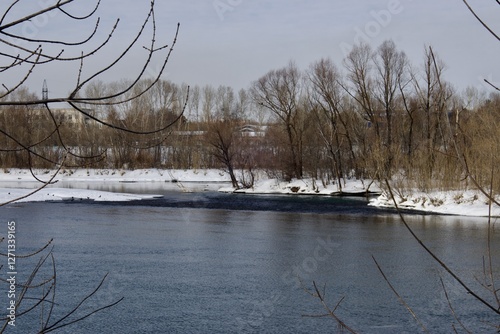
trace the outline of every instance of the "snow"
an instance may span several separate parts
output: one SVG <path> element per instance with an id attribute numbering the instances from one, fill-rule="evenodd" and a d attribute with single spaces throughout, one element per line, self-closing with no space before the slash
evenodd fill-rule
<path id="1" fill-rule="evenodd" d="M 90 182 L 169 182 L 173 181 L 190 182 L 207 182 L 207 180 L 212 180 L 212 182 L 227 182 L 229 179 L 226 173 L 219 170 L 176 170 L 154 169 L 123 170 L 105 169 L 64 169 L 55 177 L 54 181 L 66 181 L 77 182 L 81 181 Z M 21 169 L 7 169 L 0 172 L 0 182 L 9 181 L 35 181 L 29 170 Z M 33 171 L 37 177 L 44 181 L 49 181 L 54 171 L 50 170 L 38 169 Z"/>
<path id="2" fill-rule="evenodd" d="M 489 213 L 489 202 L 486 196 L 477 190 L 469 190 L 467 191 L 437 191 L 425 193 L 423 192 L 414 192 L 409 195 L 402 196 L 396 194 L 394 195 L 399 208 L 404 209 L 443 214 L 447 214 L 465 216 L 486 217 Z M 394 202 L 385 192 L 378 197 L 371 200 L 369 205 L 380 207 L 395 207 Z M 491 215 L 494 217 L 500 217 L 500 207 L 492 204 Z"/>
<path id="3" fill-rule="evenodd" d="M 28 202 L 51 201 L 80 201 L 84 200 L 99 201 L 126 201 L 158 198 L 160 195 L 144 195 L 121 193 L 116 193 L 92 190 L 82 189 L 54 188 L 45 188 L 25 198 L 20 199 L 15 202 Z M 30 194 L 34 190 L 28 189 L 0 188 L 0 203 L 8 202 Z"/>
<path id="4" fill-rule="evenodd" d="M 89 183 L 94 183 L 93 187 L 98 187 L 106 183 L 136 183 L 140 184 L 162 182 L 205 182 L 209 179 L 213 182 L 227 182 L 227 175 L 223 172 L 216 170 L 161 170 L 157 169 L 125 170 L 91 169 L 61 170 L 52 181 L 54 183 L 25 198 L 17 199 L 28 195 L 43 184 L 35 180 L 30 170 L 18 169 L 5 169 L 0 172 L 0 204 L 14 200 L 18 202 L 59 201 L 79 201 L 83 200 L 98 201 L 127 201 L 149 199 L 161 197 L 161 195 L 146 195 L 85 189 L 77 188 L 81 186 L 89 187 Z M 37 178 L 44 182 L 50 181 L 55 171 L 39 169 L 33 171 Z M 72 187 L 57 187 L 61 184 Z"/>
<path id="5" fill-rule="evenodd" d="M 365 194 L 368 192 L 380 192 L 379 188 L 374 184 L 368 181 L 360 180 L 348 180 L 342 181 L 341 186 L 337 184 L 328 184 L 326 185 L 319 181 L 312 179 L 306 179 L 294 180 L 287 182 L 274 179 L 263 178 L 263 179 L 257 181 L 253 187 L 249 189 L 240 189 L 236 190 L 232 187 L 226 188 L 222 188 L 218 191 L 229 192 L 233 192 L 253 194 L 283 194 L 320 195 L 335 195 L 346 194 L 360 195 Z"/>
<path id="6" fill-rule="evenodd" d="M 151 189 L 167 183 L 177 185 L 171 188 L 183 191 L 201 191 L 209 189 L 205 183 L 217 184 L 216 189 L 223 192 L 236 192 L 254 194 L 327 195 L 347 195 L 380 194 L 371 199 L 369 205 L 379 207 L 395 207 L 392 199 L 373 182 L 366 180 L 342 180 L 341 187 L 336 183 L 324 184 L 320 181 L 312 179 L 294 180 L 287 182 L 269 178 L 263 173 L 258 173 L 253 188 L 236 190 L 230 186 L 228 173 L 218 170 L 174 170 L 152 169 L 128 170 L 96 169 L 68 169 L 60 171 L 54 179 L 55 183 L 17 202 L 81 200 L 102 201 L 125 201 L 150 199 L 162 196 L 153 194 L 149 195 L 97 190 L 90 189 L 107 189 L 102 185 L 125 184 L 141 186 L 151 183 Z M 414 191 L 404 195 L 394 195 L 399 208 L 418 211 L 467 216 L 488 216 L 489 207 L 487 198 L 477 190 L 467 191 L 440 191 L 426 193 Z M 34 179 L 29 170 L 19 169 L 0 170 L 0 203 L 4 203 L 29 194 L 41 184 Z M 34 170 L 35 176 L 44 181 L 49 181 L 53 175 L 53 170 Z M 500 217 L 500 207 L 492 206 L 492 216 Z"/>

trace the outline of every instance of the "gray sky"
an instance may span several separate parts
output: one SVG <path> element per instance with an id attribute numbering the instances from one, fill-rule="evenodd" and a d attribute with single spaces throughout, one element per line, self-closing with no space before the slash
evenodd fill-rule
<path id="1" fill-rule="evenodd" d="M 270 70 L 282 67 L 293 59 L 300 68 L 305 69 L 313 62 L 328 56 L 340 67 L 345 52 L 357 41 L 365 41 L 376 47 L 386 39 L 393 39 L 398 48 L 406 52 L 415 67 L 421 66 L 425 44 L 430 44 L 447 65 L 446 78 L 460 90 L 469 85 L 484 87 L 479 78 L 484 78 L 500 83 L 500 43 L 483 28 L 467 9 L 461 0 L 309 0 L 157 0 L 156 18 L 158 22 L 158 44 L 170 44 L 178 21 L 182 24 L 179 39 L 164 77 L 177 83 L 225 85 L 238 89 L 246 87 Z M 149 0 L 103 0 L 98 14 L 102 19 L 100 41 L 107 35 L 114 19 L 120 17 L 121 21 L 113 42 L 99 56 L 88 60 L 85 64 L 86 73 L 106 65 L 118 51 L 130 41 L 147 13 Z M 44 69 L 37 71 L 30 82 L 30 88 L 47 79 L 52 97 L 64 95 L 73 84 L 77 68 Z M 83 36 L 84 26 L 70 25 L 59 14 L 37 28 L 37 36 Z M 116 80 L 132 77 L 144 59 L 145 51 L 137 47 L 126 60 L 102 80 Z M 493 0 L 469 0 L 475 9 L 496 31 L 500 33 L 500 6 Z M 95 1 L 86 0 L 73 7 L 73 12 L 79 11 Z M 148 70 L 151 75 L 157 70 L 159 60 L 155 60 Z M 47 3 L 51 0 L 39 0 L 38 3 Z M 145 38 L 140 46 L 146 43 Z"/>

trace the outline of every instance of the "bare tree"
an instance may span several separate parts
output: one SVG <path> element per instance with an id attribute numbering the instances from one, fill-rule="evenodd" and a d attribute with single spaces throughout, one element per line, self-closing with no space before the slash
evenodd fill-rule
<path id="1" fill-rule="evenodd" d="M 216 160 L 223 165 L 230 177 L 232 185 L 235 189 L 240 188 L 240 183 L 236 175 L 236 167 L 242 168 L 245 164 L 243 154 L 245 150 L 244 138 L 241 132 L 241 128 L 245 118 L 245 112 L 247 101 L 247 96 L 244 90 L 240 91 L 236 97 L 231 87 L 219 86 L 215 98 L 215 110 L 208 123 L 207 139 L 211 147 L 211 153 Z"/>
<path id="2" fill-rule="evenodd" d="M 117 56 L 108 63 L 100 64 L 98 69 L 87 74 L 86 64 L 94 57 L 104 54 L 120 26 L 118 18 L 109 31 L 101 32 L 98 14 L 102 2 L 97 0 L 87 13 L 76 13 L 72 4 L 88 2 L 73 0 L 65 0 L 37 2 L 41 9 L 30 7 L 25 0 L 14 0 L 1 4 L 0 31 L 0 69 L 3 81 L 8 77 L 18 77 L 12 82 L 1 82 L 0 99 L 0 137 L 3 153 L 17 153 L 25 158 L 24 164 L 18 163 L 32 169 L 35 159 L 42 161 L 54 170 L 51 179 L 26 197 L 50 184 L 63 166 L 84 166 L 99 161 L 106 156 L 106 149 L 98 145 L 88 153 L 74 148 L 79 144 L 73 139 L 93 136 L 91 132 L 80 133 L 80 128 L 72 129 L 67 119 L 56 114 L 55 107 L 60 104 L 71 107 L 85 120 L 89 120 L 107 129 L 133 135 L 162 137 L 174 123 L 181 118 L 185 105 L 175 117 L 167 122 L 147 122 L 138 126 L 123 122 L 124 115 L 119 112 L 120 106 L 131 106 L 158 84 L 167 65 L 180 28 L 177 24 L 171 45 L 160 44 L 155 15 L 155 1 L 151 0 L 144 20 L 135 35 Z M 20 293 L 14 301 L 18 316 L 39 312 L 41 321 L 40 333 L 47 333 L 77 323 L 93 314 L 116 304 L 121 299 L 82 315 L 77 314 L 81 306 L 99 290 L 105 278 L 98 284 L 96 289 L 79 301 L 73 309 L 59 319 L 54 319 L 53 310 L 55 306 L 56 270 L 51 250 L 34 266 L 26 282 L 17 285 Z M 41 98 L 27 93 L 24 87 L 36 71 L 47 71 L 54 68 L 62 68 L 72 63 L 76 67 L 75 84 L 66 96 L 50 98 L 45 87 Z M 86 26 L 88 35 L 78 40 L 72 40 L 61 33 L 59 37 L 44 36 L 42 31 L 35 35 L 23 34 L 22 26 L 35 20 L 47 18 L 57 14 L 66 26 Z M 101 90 L 100 80 L 118 66 L 135 48 L 143 48 L 144 60 L 138 69 L 137 75 L 124 85 L 113 90 Z M 159 59 L 160 64 L 155 76 L 145 84 L 144 79 L 151 64 Z M 52 274 L 48 277 L 41 277 L 41 268 L 46 265 L 52 268 Z M 36 297 L 29 294 L 30 290 L 41 292 L 33 303 L 29 304 L 28 299 Z M 45 250 L 49 245 L 32 254 L 23 257 L 30 258 Z M 48 148 L 56 145 L 60 148 L 55 152 Z M 6 121 L 10 119 L 17 119 L 17 125 Z M 145 37 L 149 45 L 140 45 Z M 99 109 L 105 109 L 108 115 L 103 115 Z M 5 318 L 4 327 L 8 324 L 10 318 Z M 24 305 L 29 305 L 24 309 L 20 307 Z"/>
<path id="3" fill-rule="evenodd" d="M 351 89 L 347 86 L 343 87 L 357 103 L 359 105 L 361 114 L 363 115 L 366 121 L 370 123 L 370 126 L 374 126 L 377 138 L 381 138 L 379 121 L 376 112 L 376 108 L 373 93 L 373 88 L 374 82 L 371 74 L 373 66 L 371 61 L 373 56 L 373 49 L 367 44 L 355 45 L 344 61 L 344 66 L 347 71 L 347 78 L 351 84 Z"/>
<path id="4" fill-rule="evenodd" d="M 402 118 L 402 114 L 397 114 L 398 109 L 397 105 L 400 91 L 399 88 L 402 84 L 407 67 L 407 59 L 405 53 L 397 50 L 395 43 L 388 39 L 381 44 L 375 53 L 373 61 L 375 65 L 376 72 L 374 93 L 377 100 L 385 117 L 385 140 L 384 145 L 386 153 L 385 155 L 385 166 L 384 171 L 385 175 L 391 175 L 394 156 L 394 121 L 394 117 Z"/>
<path id="5" fill-rule="evenodd" d="M 386 161 L 386 150 L 384 146 L 384 142 L 383 131 L 384 127 L 383 116 L 379 107 L 380 105 L 375 94 L 376 80 L 374 76 L 374 53 L 372 48 L 368 44 L 363 43 L 354 46 L 343 62 L 344 67 L 347 71 L 346 78 L 346 84 L 341 85 L 353 101 L 353 109 L 363 118 L 364 122 L 360 127 L 358 134 L 363 145 L 363 155 L 365 158 L 365 170 L 372 178 L 376 179 L 382 177 L 387 166 Z"/>
<path id="6" fill-rule="evenodd" d="M 216 91 L 215 108 L 215 113 L 214 117 L 219 119 L 228 120 L 234 118 L 235 108 L 235 103 L 236 101 L 234 92 L 232 88 L 228 86 L 219 86 Z"/>
<path id="7" fill-rule="evenodd" d="M 240 187 L 236 176 L 235 165 L 238 156 L 238 152 L 241 148 L 238 142 L 239 136 L 237 122 L 229 119 L 225 120 L 214 120 L 210 123 L 208 132 L 207 133 L 207 137 L 208 141 L 212 147 L 212 154 L 219 162 L 223 164 L 231 179 L 232 186 L 237 189 Z"/>
<path id="8" fill-rule="evenodd" d="M 202 98 L 202 107 L 203 117 L 205 122 L 210 122 L 212 115 L 214 111 L 216 100 L 216 91 L 212 86 L 208 85 L 207 85 L 202 88 L 201 92 Z"/>
<path id="9" fill-rule="evenodd" d="M 302 148 L 303 142 L 303 122 L 304 110 L 301 109 L 300 102 L 303 82 L 301 73 L 294 63 L 290 62 L 287 67 L 277 70 L 272 70 L 252 84 L 252 95 L 255 102 L 272 112 L 282 126 L 287 138 L 287 144 L 288 156 L 282 158 L 285 162 L 285 170 L 286 178 L 301 178 L 303 173 Z"/>
<path id="10" fill-rule="evenodd" d="M 414 83 L 419 109 L 423 115 L 422 129 L 424 152 L 423 150 L 421 159 L 424 164 L 421 169 L 425 176 L 424 180 L 432 180 L 434 172 L 437 155 L 437 148 L 446 143 L 446 127 L 450 100 L 453 95 L 453 91 L 445 81 L 443 75 L 445 68 L 444 62 L 434 53 L 433 48 L 426 46 L 423 69 L 423 76 L 421 79 L 414 77 Z"/>
<path id="11" fill-rule="evenodd" d="M 166 131 L 181 117 L 181 113 L 169 123 L 161 126 L 144 128 L 128 126 L 97 114 L 94 110 L 104 106 L 108 107 L 128 104 L 138 99 L 156 85 L 164 71 L 176 41 L 179 28 L 178 24 L 170 47 L 164 44 L 159 45 L 155 13 L 155 0 L 150 1 L 150 6 L 142 25 L 117 57 L 86 76 L 86 61 L 95 56 L 105 52 L 119 26 L 119 19 L 105 35 L 101 33 L 98 15 L 101 3 L 99 0 L 87 13 L 72 13 L 71 4 L 78 0 L 64 0 L 42 5 L 42 9 L 31 13 L 18 15 L 27 11 L 19 10 L 22 5 L 20 0 L 16 0 L 5 6 L 4 12 L 0 20 L 0 42 L 3 48 L 0 58 L 0 71 L 5 75 L 18 75 L 19 81 L 7 84 L 2 82 L 3 89 L 0 93 L 0 107 L 5 114 L 17 106 L 34 106 L 37 110 L 37 115 L 47 120 L 47 131 L 50 135 L 47 140 L 35 143 L 28 141 L 4 125 L 0 125 L 0 134 L 7 139 L 10 151 L 24 152 L 30 162 L 35 158 L 41 160 L 54 167 L 62 165 L 71 166 L 67 161 L 74 161 L 74 165 L 86 165 L 105 157 L 105 151 L 81 154 L 67 144 L 73 134 L 66 136 L 61 129 L 64 121 L 55 117 L 54 106 L 61 103 L 68 105 L 89 120 L 111 129 L 137 135 L 160 135 Z M 33 72 L 74 63 L 78 70 L 75 84 L 67 96 L 50 98 L 46 94 L 40 98 L 16 99 L 11 98 L 31 78 Z M 137 76 L 127 82 L 128 84 L 114 91 L 95 92 L 98 96 L 89 96 L 90 87 L 121 63 L 134 48 L 139 48 L 142 38 L 149 35 L 149 45 L 143 46 L 144 54 L 144 63 L 139 67 Z M 77 24 L 87 24 L 88 36 L 79 40 L 70 40 L 63 35 L 59 38 L 43 37 L 42 31 L 35 37 L 28 37 L 19 32 L 22 25 L 51 14 L 59 14 L 66 20 L 65 25 Z M 56 141 L 63 151 L 57 158 L 44 153 L 41 149 L 49 138 Z M 145 76 L 148 68 L 158 58 L 161 65 L 155 77 L 145 86 L 137 86 Z M 80 49 L 85 50 L 78 55 L 74 55 Z"/>
<path id="12" fill-rule="evenodd" d="M 316 113 L 317 121 L 317 128 L 326 146 L 333 163 L 336 177 L 341 191 L 342 189 L 342 180 L 346 175 L 347 170 L 354 169 L 357 175 L 359 171 L 354 146 L 354 140 L 351 133 L 351 125 L 350 119 L 347 115 L 350 111 L 346 102 L 346 93 L 342 87 L 343 83 L 343 76 L 333 62 L 329 59 L 323 59 L 311 65 L 308 75 L 311 85 L 311 91 L 308 95 L 311 101 L 313 111 L 318 109 L 319 113 Z M 344 163 L 345 157 L 349 157 L 349 166 L 344 167 Z"/>
<path id="13" fill-rule="evenodd" d="M 250 103 L 250 97 L 248 91 L 244 89 L 240 89 L 240 91 L 238 91 L 238 96 L 235 107 L 233 116 L 238 119 L 242 119 L 246 118 L 248 110 Z"/>
<path id="14" fill-rule="evenodd" d="M 199 115 L 200 101 L 200 87 L 196 84 L 191 91 L 190 97 L 188 105 L 189 105 L 189 116 L 188 114 L 189 119 L 193 120 L 197 123 L 201 122 L 200 121 Z"/>

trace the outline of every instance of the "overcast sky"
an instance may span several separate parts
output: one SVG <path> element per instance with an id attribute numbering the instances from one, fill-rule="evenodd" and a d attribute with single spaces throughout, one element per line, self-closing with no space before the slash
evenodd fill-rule
<path id="1" fill-rule="evenodd" d="M 365 41 L 376 47 L 388 38 L 394 40 L 398 48 L 404 50 L 416 68 L 423 60 L 424 46 L 430 44 L 447 65 L 446 78 L 460 90 L 469 85 L 483 87 L 480 77 L 500 83 L 500 43 L 484 29 L 470 13 L 461 0 L 289 0 L 157 0 L 158 43 L 170 44 L 177 22 L 182 23 L 179 39 L 164 77 L 178 83 L 186 82 L 191 85 L 227 85 L 236 89 L 245 88 L 270 70 L 283 67 L 292 59 L 302 69 L 306 69 L 311 63 L 325 57 L 331 58 L 340 66 L 346 52 L 356 41 Z M 130 41 L 147 12 L 149 0 L 103 0 L 98 14 L 102 19 L 100 40 L 107 35 L 114 19 L 120 17 L 121 21 L 113 43 L 98 57 L 94 57 L 85 64 L 86 73 L 106 65 L 114 53 Z M 51 69 L 35 72 L 31 85 L 47 79 L 52 96 L 65 94 L 74 81 L 75 70 L 66 69 L 58 70 Z M 51 34 L 64 37 L 81 36 L 84 26 L 69 24 L 59 16 L 37 27 L 39 36 Z M 500 33 L 500 7 L 495 0 L 470 0 L 471 5 L 496 31 Z M 131 77 L 144 59 L 145 51 L 139 48 L 103 80 L 117 80 Z M 72 7 L 74 12 L 84 9 L 95 1 L 85 0 Z M 155 60 L 148 72 L 154 73 L 160 61 Z M 51 2 L 48 0 L 39 0 L 38 4 Z"/>

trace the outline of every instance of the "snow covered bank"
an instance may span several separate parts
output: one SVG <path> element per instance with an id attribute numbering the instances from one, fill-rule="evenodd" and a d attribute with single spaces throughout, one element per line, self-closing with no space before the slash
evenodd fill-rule
<path id="1" fill-rule="evenodd" d="M 26 196 L 34 191 L 31 189 L 0 188 L 0 203 L 5 203 L 17 199 L 16 203 L 23 202 L 58 201 L 81 201 L 85 200 L 90 201 L 127 201 L 149 199 L 161 197 L 157 195 L 144 195 L 106 192 L 93 190 L 60 188 L 45 188 L 27 197 Z"/>
<path id="2" fill-rule="evenodd" d="M 323 185 L 321 182 L 310 179 L 295 180 L 291 182 L 284 182 L 273 179 L 261 179 L 256 182 L 254 187 L 250 189 L 242 189 L 236 190 L 232 187 L 222 188 L 219 191 L 255 194 L 282 194 L 327 195 L 333 196 L 338 195 L 351 195 L 356 196 L 369 194 L 374 197 L 370 200 L 369 205 L 377 207 L 395 208 L 394 203 L 386 193 L 382 191 L 376 183 L 365 180 L 348 180 L 344 181 L 341 188 L 336 184 Z M 489 212 L 488 200 L 483 194 L 478 191 L 453 191 L 441 192 L 437 191 L 428 193 L 420 192 L 414 192 L 404 198 L 398 197 L 396 199 L 398 206 L 402 209 L 432 213 L 454 215 L 480 217 L 487 217 Z M 500 207 L 494 205 L 492 208 L 492 216 L 496 217 L 500 217 Z"/>
<path id="3" fill-rule="evenodd" d="M 90 182 L 177 182 L 229 182 L 229 177 L 226 173 L 219 170 L 174 170 L 152 169 L 124 170 L 104 169 L 62 169 L 54 180 L 59 181 L 77 182 L 81 181 Z M 5 169 L 0 171 L 0 182 L 5 181 L 35 181 L 29 170 L 23 169 Z M 37 177 L 44 181 L 48 181 L 53 174 L 53 170 L 37 169 L 33 171 Z"/>
<path id="4" fill-rule="evenodd" d="M 157 195 L 143 195 L 128 193 L 79 189 L 79 182 L 86 182 L 80 187 L 88 187 L 89 182 L 101 185 L 105 183 L 130 183 L 177 182 L 217 182 L 227 182 L 229 178 L 226 174 L 218 170 L 166 170 L 152 169 L 130 170 L 90 169 L 66 169 L 59 172 L 54 179 L 55 184 L 49 186 L 31 195 L 15 202 L 62 201 L 81 201 L 85 200 L 98 201 L 127 201 L 148 199 L 162 197 Z M 43 184 L 35 179 L 29 170 L 21 169 L 5 169 L 0 171 L 0 203 L 5 203 L 28 195 Z M 52 178 L 54 170 L 37 169 L 33 171 L 38 179 L 47 182 Z"/>
<path id="5" fill-rule="evenodd" d="M 369 181 L 357 180 L 345 180 L 340 187 L 338 184 L 330 184 L 324 185 L 319 181 L 312 179 L 293 180 L 289 182 L 280 181 L 275 179 L 270 179 L 264 178 L 256 181 L 254 187 L 247 189 L 240 189 L 236 190 L 231 187 L 222 188 L 218 191 L 226 192 L 230 192 L 254 194 L 286 194 L 319 195 L 362 195 L 380 193 L 380 189 L 373 183 Z"/>
<path id="6" fill-rule="evenodd" d="M 109 184 L 129 183 L 138 185 L 151 184 L 154 189 L 154 182 L 175 182 L 178 186 L 173 189 L 196 191 L 202 191 L 208 188 L 202 187 L 188 188 L 188 184 L 209 183 L 218 185 L 214 188 L 224 192 L 233 192 L 253 194 L 322 195 L 326 196 L 345 195 L 383 194 L 371 200 L 369 205 L 380 207 L 394 207 L 393 201 L 385 194 L 381 190 L 376 183 L 365 180 L 344 180 L 341 187 L 336 184 L 323 184 L 319 181 L 311 179 L 295 180 L 291 182 L 286 182 L 268 178 L 265 173 L 258 173 L 254 186 L 250 189 L 236 189 L 223 185 L 229 182 L 228 174 L 219 170 L 171 170 L 151 169 L 129 170 L 93 169 L 81 169 L 71 170 L 62 170 L 54 180 L 61 181 L 21 201 L 86 200 L 101 201 L 123 201 L 138 200 L 158 197 L 154 195 L 140 195 L 128 193 L 78 189 L 80 182 L 90 183 L 95 182 L 100 185 Z M 485 196 L 477 191 L 454 191 L 425 193 L 416 191 L 406 196 L 397 198 L 397 203 L 400 208 L 433 213 L 480 217 L 488 215 L 488 202 Z M 41 186 L 34 179 L 29 170 L 18 169 L 0 170 L 0 204 L 28 194 L 36 187 Z M 36 170 L 35 174 L 39 179 L 47 181 L 51 178 L 53 171 L 49 170 Z M 493 206 L 492 215 L 500 218 L 500 207 Z M 135 192 L 131 189 L 126 192 Z M 100 188 L 96 186 L 89 189 Z"/>
<path id="7" fill-rule="evenodd" d="M 420 192 L 415 192 L 410 195 L 403 197 L 395 194 L 398 205 L 401 209 L 405 209 L 442 214 L 448 214 L 465 216 L 484 217 L 488 216 L 489 211 L 488 198 L 478 191 L 468 191 L 460 191 L 432 192 L 428 193 Z M 395 208 L 393 200 L 385 193 L 376 198 L 371 200 L 369 205 L 380 207 L 386 207 Z M 493 217 L 500 217 L 500 207 L 493 205 L 491 213 Z"/>

